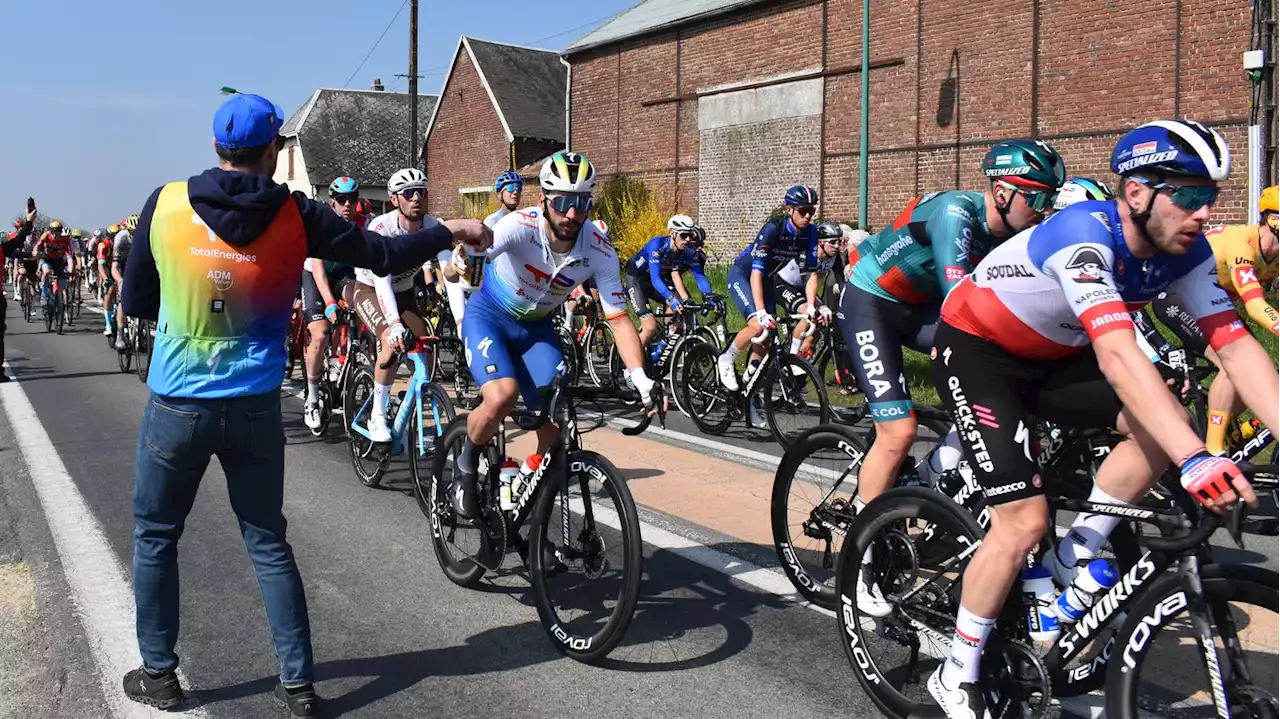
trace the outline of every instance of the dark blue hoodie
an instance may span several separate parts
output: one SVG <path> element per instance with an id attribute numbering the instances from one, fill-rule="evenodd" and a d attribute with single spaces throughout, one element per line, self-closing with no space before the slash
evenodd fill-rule
<path id="1" fill-rule="evenodd" d="M 329 208 L 275 182 L 267 175 L 249 174 L 213 168 L 189 179 L 188 194 L 192 207 L 209 228 L 227 243 L 239 247 L 249 244 L 269 226 L 285 202 L 296 201 L 305 229 L 309 256 L 373 270 L 379 274 L 394 274 L 422 264 L 453 246 L 452 233 L 443 225 L 392 238 L 362 229 L 343 219 Z M 158 188 L 147 200 L 138 223 L 120 298 L 126 315 L 151 320 L 157 319 L 160 303 L 160 281 L 149 240 L 151 218 L 162 187 Z M 298 267 L 299 282 L 303 270 Z"/>

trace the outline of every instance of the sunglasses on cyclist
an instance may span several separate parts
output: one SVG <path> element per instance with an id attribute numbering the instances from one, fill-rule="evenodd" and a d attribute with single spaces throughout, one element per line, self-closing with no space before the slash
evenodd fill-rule
<path id="1" fill-rule="evenodd" d="M 674 237 L 678 239 L 682 239 L 687 240 L 692 242 L 696 242 L 697 238 L 697 234 L 693 232 L 683 231 L 674 233 Z"/>
<path id="2" fill-rule="evenodd" d="M 330 197 L 335 204 L 345 205 L 359 202 L 359 196 L 355 194 L 335 194 Z"/>
<path id="3" fill-rule="evenodd" d="M 1168 190 L 1170 199 L 1177 206 L 1188 211 L 1195 211 L 1207 206 L 1214 205 L 1220 193 L 1220 188 L 1215 186 L 1182 186 L 1165 182 L 1156 182 L 1139 177 L 1135 177 L 1138 181 L 1150 187 L 1157 192 Z"/>
<path id="4" fill-rule="evenodd" d="M 419 188 L 415 187 L 406 189 L 399 193 L 399 196 L 412 200 L 424 197 L 426 192 L 425 188 Z"/>
<path id="5" fill-rule="evenodd" d="M 1033 211 L 1039 213 L 1045 212 L 1052 208 L 1056 197 L 1056 192 L 1024 189 L 1006 182 L 1001 182 L 1002 185 L 1023 196 L 1029 208 Z"/>
<path id="6" fill-rule="evenodd" d="M 1280 214 L 1273 212 L 1269 212 L 1264 215 L 1264 223 L 1274 232 L 1280 231 Z"/>
<path id="7" fill-rule="evenodd" d="M 812 217 L 816 212 L 815 206 L 805 205 L 803 206 L 794 206 L 792 210 L 805 217 Z"/>
<path id="8" fill-rule="evenodd" d="M 558 214 L 563 215 L 567 214 L 571 209 L 576 209 L 579 213 L 584 214 L 588 211 L 592 203 L 592 198 L 588 195 L 549 195 L 545 198 L 549 204 Z"/>

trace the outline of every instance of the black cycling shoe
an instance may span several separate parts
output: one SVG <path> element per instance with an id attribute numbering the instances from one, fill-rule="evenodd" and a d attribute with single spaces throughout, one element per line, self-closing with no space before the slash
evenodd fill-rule
<path id="1" fill-rule="evenodd" d="M 478 486 L 478 472 L 474 471 L 470 472 L 455 469 L 451 492 L 453 509 L 458 516 L 464 519 L 473 519 L 479 515 Z"/>
<path id="2" fill-rule="evenodd" d="M 277 700 L 285 705 L 293 716 L 308 719 L 312 719 L 322 716 L 320 705 L 320 699 L 316 693 L 312 684 L 308 684 L 292 688 L 287 688 L 282 684 L 277 684 L 274 689 L 274 695 Z"/>
<path id="3" fill-rule="evenodd" d="M 154 676 L 147 672 L 143 667 L 127 672 L 123 679 L 123 689 L 127 697 L 133 701 L 164 710 L 174 709 L 185 703 L 186 698 L 175 673 L 171 671 Z"/>

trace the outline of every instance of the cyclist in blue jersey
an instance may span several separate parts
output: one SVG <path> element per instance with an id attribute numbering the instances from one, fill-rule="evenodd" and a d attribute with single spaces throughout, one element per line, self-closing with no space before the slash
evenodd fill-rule
<path id="1" fill-rule="evenodd" d="M 687 215 L 674 215 L 668 222 L 669 236 L 655 236 L 625 263 L 627 293 L 633 309 L 641 322 L 640 341 L 646 349 L 659 329 L 650 302 L 655 300 L 664 303 L 674 312 L 678 312 L 689 296 L 681 275 L 686 269 L 692 272 L 699 290 L 704 296 L 713 290 L 703 271 L 705 256 L 700 249 L 701 228 Z"/>
<path id="2" fill-rule="evenodd" d="M 484 224 L 492 229 L 503 216 L 515 212 L 519 205 L 523 187 L 523 182 L 519 175 L 512 171 L 505 171 L 496 178 L 494 185 L 494 191 L 497 195 L 502 207 L 484 219 Z"/>
<path id="3" fill-rule="evenodd" d="M 467 436 L 456 462 L 452 496 L 455 513 L 466 520 L 478 516 L 477 480 L 479 451 L 490 441 L 521 395 L 529 409 L 542 408 L 541 388 L 549 386 L 565 367 L 552 315 L 575 288 L 590 278 L 597 283 L 602 310 L 614 333 L 617 350 L 647 407 L 654 382 L 645 375 L 640 339 L 626 312 L 616 251 L 596 224 L 588 221 L 598 174 L 584 155 L 560 151 L 546 160 L 539 175 L 543 196 L 539 206 L 517 211 L 501 219 L 494 228 L 495 243 L 487 254 L 487 266 L 481 286 L 470 298 L 461 332 L 468 366 L 483 398 L 481 404 L 467 416 Z M 560 429 L 546 422 L 537 429 L 538 454 L 546 454 Z"/>
<path id="4" fill-rule="evenodd" d="M 736 391 L 739 387 L 734 361 L 744 348 L 764 330 L 773 330 L 777 325 L 773 315 L 775 304 L 772 277 L 793 260 L 802 257 L 810 264 L 816 264 L 818 236 L 812 221 L 819 198 L 817 191 L 809 186 L 797 185 L 787 190 L 784 197 L 785 216 L 768 221 L 755 238 L 736 258 L 728 274 L 728 287 L 730 298 L 747 321 L 747 325 L 738 333 L 717 362 L 718 377 L 725 387 Z M 767 348 L 765 344 L 753 346 L 748 370 L 759 362 Z"/>
<path id="5" fill-rule="evenodd" d="M 904 369 L 904 346 L 926 354 L 931 352 L 940 304 L 950 290 L 996 245 L 1043 220 L 1065 178 L 1065 165 L 1056 151 L 1041 141 L 1015 140 L 995 144 L 985 156 L 982 167 L 990 187 L 984 192 L 945 191 L 913 199 L 895 221 L 859 246 L 850 279 L 841 298 L 837 317 L 858 383 L 865 395 L 877 431 L 860 468 L 855 510 L 859 510 L 890 487 L 918 434 Z M 871 553 L 862 557 L 867 570 L 857 584 L 859 605 L 881 617 L 891 609 L 874 582 L 868 582 Z M 960 459 L 960 441 L 952 431 L 932 458 L 940 465 L 928 467 L 929 471 L 955 469 Z"/>

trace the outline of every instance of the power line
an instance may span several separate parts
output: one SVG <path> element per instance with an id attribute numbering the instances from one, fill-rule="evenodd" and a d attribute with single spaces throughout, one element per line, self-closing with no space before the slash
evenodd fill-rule
<path id="1" fill-rule="evenodd" d="M 408 4 L 408 0 L 404 0 L 398 10 L 364 58 L 344 84 L 342 89 L 346 89 L 357 74 L 375 50 L 394 24 L 403 10 Z"/>
<path id="2" fill-rule="evenodd" d="M 589 27 L 591 27 L 603 21 L 615 16 L 615 14 L 597 19 L 576 27 L 568 29 L 553 35 L 530 42 L 529 45 L 535 45 L 564 35 L 573 32 Z"/>

